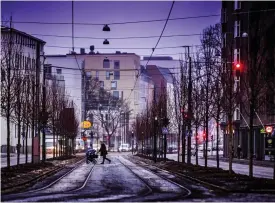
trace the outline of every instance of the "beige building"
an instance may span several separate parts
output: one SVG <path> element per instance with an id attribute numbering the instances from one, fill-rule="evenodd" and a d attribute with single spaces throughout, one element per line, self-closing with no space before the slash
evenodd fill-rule
<path id="1" fill-rule="evenodd" d="M 140 110 L 137 104 L 139 100 L 138 91 L 139 93 L 139 82 L 140 78 L 136 79 L 140 71 L 140 58 L 138 55 L 131 53 L 122 53 L 118 53 L 110 54 L 89 54 L 85 55 L 84 69 L 87 74 L 97 78 L 101 83 L 102 87 L 106 90 L 111 92 L 114 96 L 119 98 L 126 99 L 129 103 L 129 107 L 132 112 L 131 117 L 134 118 L 138 114 Z"/>

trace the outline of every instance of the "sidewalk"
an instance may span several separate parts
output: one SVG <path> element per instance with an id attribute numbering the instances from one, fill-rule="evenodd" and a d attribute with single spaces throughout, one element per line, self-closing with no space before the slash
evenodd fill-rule
<path id="1" fill-rule="evenodd" d="M 274 162 L 269 161 L 265 160 L 253 160 L 253 165 L 258 166 L 268 167 L 272 167 L 274 166 Z M 249 160 L 245 159 L 241 159 L 235 158 L 233 159 L 233 163 L 236 163 L 248 165 L 249 164 Z M 225 162 L 229 162 L 229 159 L 228 158 L 220 157 L 219 156 L 219 160 Z M 211 160 L 216 160 L 216 156 L 208 156 L 208 159 Z"/>

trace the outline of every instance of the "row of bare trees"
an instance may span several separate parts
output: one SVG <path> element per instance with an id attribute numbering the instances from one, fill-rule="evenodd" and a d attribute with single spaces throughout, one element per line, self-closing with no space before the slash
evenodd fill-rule
<path id="1" fill-rule="evenodd" d="M 15 148 L 17 152 L 17 165 L 20 161 L 20 153 L 26 153 L 26 164 L 28 161 L 28 154 L 31 150 L 32 156 L 32 163 L 33 161 L 33 154 L 34 138 L 45 129 L 52 130 L 53 136 L 54 150 L 56 145 L 55 140 L 71 140 L 69 142 L 71 147 L 62 144 L 64 150 L 60 149 L 58 155 L 56 149 L 54 153 L 54 157 L 68 154 L 68 149 L 74 149 L 72 144 L 76 136 L 78 129 L 79 122 L 77 119 L 77 112 L 73 112 L 73 118 L 61 117 L 60 116 L 63 110 L 67 108 L 75 108 L 74 104 L 69 99 L 69 98 L 59 86 L 57 80 L 54 78 L 46 83 L 46 97 L 43 101 L 42 92 L 43 85 L 39 79 L 43 71 L 41 71 L 43 62 L 35 59 L 37 57 L 30 53 L 26 53 L 25 46 L 17 42 L 13 28 L 7 33 L 2 34 L 1 49 L 1 117 L 3 117 L 6 122 L 6 134 L 1 136 L 6 138 L 6 151 L 2 144 L 2 150 L 7 152 L 7 167 L 10 167 L 10 156 L 11 150 Z M 62 125 L 61 119 L 67 120 L 68 122 L 73 123 L 73 129 L 63 131 L 67 127 Z M 42 114 L 42 103 L 46 102 L 46 111 L 49 115 L 45 118 Z M 17 136 L 17 142 L 16 146 L 11 146 L 11 139 L 15 143 L 15 139 Z M 16 132 L 12 133 L 11 127 L 16 126 Z M 45 153 L 47 150 L 41 150 Z M 44 144 L 42 147 L 47 148 Z M 46 139 L 43 135 L 42 139 Z M 31 140 L 31 144 L 27 142 Z"/>
<path id="2" fill-rule="evenodd" d="M 246 57 L 236 57 L 235 51 L 236 39 L 234 39 L 233 33 L 227 33 L 227 43 L 222 45 L 221 25 L 217 24 L 210 26 L 203 30 L 201 38 L 201 46 L 195 52 L 192 57 L 192 61 L 181 59 L 180 62 L 180 73 L 173 75 L 173 102 L 159 99 L 159 103 L 167 103 L 167 115 L 170 120 L 169 128 L 177 128 L 178 152 L 182 145 L 182 161 L 185 162 L 186 148 L 186 142 L 188 134 L 186 132 L 186 123 L 191 120 L 193 132 L 196 137 L 195 150 L 198 152 L 198 141 L 197 137 L 199 129 L 205 132 L 204 143 L 204 147 L 205 167 L 207 167 L 208 140 L 210 140 L 210 122 L 214 120 L 216 124 L 216 134 L 217 166 L 219 169 L 219 148 L 220 132 L 219 128 L 222 121 L 226 121 L 226 132 L 228 139 L 228 145 L 223 148 L 228 148 L 229 162 L 229 172 L 232 173 L 232 161 L 233 157 L 232 153 L 233 139 L 234 114 L 236 110 L 243 113 L 242 119 L 248 118 L 249 122 L 243 121 L 243 127 L 247 128 L 250 149 L 249 156 L 249 176 L 253 177 L 253 144 L 252 140 L 254 132 L 255 118 L 256 113 L 261 111 L 262 107 L 273 105 L 273 109 L 275 108 L 274 103 L 275 76 L 274 72 L 275 44 L 271 39 L 275 34 L 274 24 L 275 20 L 274 12 L 265 12 L 260 19 L 256 17 L 260 14 L 252 13 L 248 14 L 253 20 L 247 30 L 249 37 L 240 40 L 241 44 L 240 48 Z M 142 143 L 152 139 L 156 131 L 156 123 L 154 123 L 154 115 L 161 111 L 162 106 L 154 101 L 151 108 L 147 109 L 147 112 L 138 117 L 135 125 L 137 134 L 137 139 Z M 187 112 L 188 92 L 188 64 L 191 63 L 192 70 L 191 74 L 192 82 L 192 112 L 190 116 Z M 236 74 L 235 63 L 241 63 L 240 77 Z M 196 164 L 198 164 L 198 153 L 196 154 Z M 168 93 L 166 90 L 162 92 L 164 96 Z M 222 57 L 222 52 L 228 53 Z M 263 26 L 264 21 L 268 22 Z M 247 57 L 246 61 L 241 60 Z M 267 112 L 262 112 L 263 116 Z M 187 153 L 190 157 L 192 153 Z"/>

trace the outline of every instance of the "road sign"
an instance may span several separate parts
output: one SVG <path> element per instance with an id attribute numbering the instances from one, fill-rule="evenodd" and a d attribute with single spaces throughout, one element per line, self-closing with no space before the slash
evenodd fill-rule
<path id="1" fill-rule="evenodd" d="M 162 133 L 164 134 L 168 134 L 168 129 L 165 127 L 162 128 Z"/>
<path id="2" fill-rule="evenodd" d="M 268 149 L 275 149 L 275 137 L 266 137 L 265 140 L 265 148 Z"/>
<path id="3" fill-rule="evenodd" d="M 87 137 L 82 137 L 83 142 L 84 141 L 87 141 Z"/>
<path id="4" fill-rule="evenodd" d="M 82 128 L 87 129 L 91 127 L 92 127 L 92 123 L 89 121 L 83 121 L 81 124 Z"/>

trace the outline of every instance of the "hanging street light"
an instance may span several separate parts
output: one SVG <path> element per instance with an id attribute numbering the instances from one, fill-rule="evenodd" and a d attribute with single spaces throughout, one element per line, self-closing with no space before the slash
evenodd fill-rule
<path id="1" fill-rule="evenodd" d="M 110 27 L 106 24 L 106 26 L 105 24 L 102 31 L 110 32 L 108 31 L 110 31 Z"/>
<path id="2" fill-rule="evenodd" d="M 109 42 L 106 38 L 103 43 L 105 45 L 109 45 Z"/>

